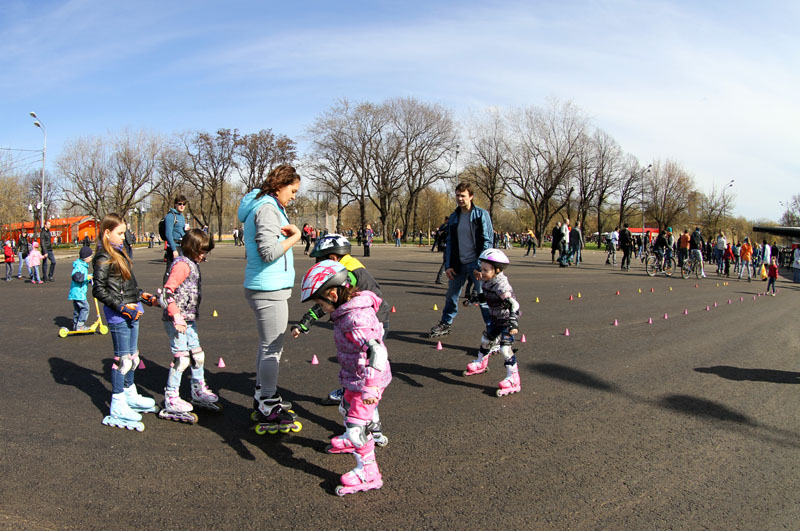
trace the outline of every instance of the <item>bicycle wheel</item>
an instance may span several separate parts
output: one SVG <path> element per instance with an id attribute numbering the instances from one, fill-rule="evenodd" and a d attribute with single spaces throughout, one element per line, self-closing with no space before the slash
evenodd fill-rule
<path id="1" fill-rule="evenodd" d="M 669 260 L 665 260 L 664 269 L 664 274 L 670 278 L 673 274 L 675 267 L 675 260 L 672 258 L 667 259 Z"/>
<path id="2" fill-rule="evenodd" d="M 681 275 L 683 279 L 688 279 L 692 271 L 692 262 L 687 259 L 685 259 L 681 268 Z"/>
<path id="3" fill-rule="evenodd" d="M 656 274 L 658 267 L 658 256 L 649 256 L 646 261 L 646 271 L 647 275 L 652 277 Z"/>

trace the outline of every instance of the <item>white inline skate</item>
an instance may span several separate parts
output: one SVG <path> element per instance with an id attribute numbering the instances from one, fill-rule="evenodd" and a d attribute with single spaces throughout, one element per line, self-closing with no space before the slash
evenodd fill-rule
<path id="1" fill-rule="evenodd" d="M 213 411 L 218 412 L 222 411 L 222 406 L 218 402 L 219 398 L 217 394 L 213 393 L 207 385 L 205 380 L 192 380 L 191 385 L 191 403 L 196 406 Z"/>
<path id="2" fill-rule="evenodd" d="M 110 409 L 110 414 L 103 419 L 102 423 L 109 426 L 128 429 L 129 430 L 143 431 L 145 427 L 141 421 L 142 415 L 136 412 L 128 405 L 126 398 L 125 393 L 112 394 Z"/>
<path id="3" fill-rule="evenodd" d="M 160 409 L 156 404 L 153 398 L 141 396 L 138 392 L 135 385 L 131 385 L 130 387 L 124 388 L 124 392 L 127 403 L 131 409 L 139 413 L 157 413 Z"/>
<path id="4" fill-rule="evenodd" d="M 192 413 L 193 408 L 191 404 L 180 398 L 178 390 L 165 389 L 165 395 L 164 408 L 157 414 L 160 418 L 192 424 L 196 423 L 198 420 L 197 414 Z"/>

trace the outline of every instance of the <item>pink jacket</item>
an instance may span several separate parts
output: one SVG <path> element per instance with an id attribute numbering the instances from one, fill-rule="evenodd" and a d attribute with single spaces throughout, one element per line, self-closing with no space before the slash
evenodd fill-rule
<path id="1" fill-rule="evenodd" d="M 36 267 L 40 265 L 44 256 L 41 253 L 38 249 L 38 247 L 31 249 L 27 258 L 28 264 L 31 267 Z"/>
<path id="2" fill-rule="evenodd" d="M 378 296 L 369 291 L 360 291 L 351 300 L 343 304 L 330 315 L 334 325 L 334 337 L 337 350 L 337 358 L 341 366 L 339 377 L 342 386 L 352 391 L 361 392 L 364 387 L 376 387 L 382 390 L 391 382 L 391 370 L 388 362 L 385 371 L 378 371 L 369 367 L 366 343 L 373 338 L 382 344 L 383 326 L 375 315 L 382 301 Z"/>

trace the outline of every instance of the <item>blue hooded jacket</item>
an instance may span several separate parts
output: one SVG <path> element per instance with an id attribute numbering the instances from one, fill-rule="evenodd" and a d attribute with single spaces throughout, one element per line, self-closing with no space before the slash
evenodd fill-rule
<path id="1" fill-rule="evenodd" d="M 261 191 L 256 188 L 243 197 L 238 210 L 238 220 L 243 223 L 244 239 L 247 260 L 245 274 L 244 287 L 251 290 L 264 291 L 275 291 L 293 288 L 295 277 L 293 261 L 293 252 L 291 248 L 281 256 L 271 262 L 266 262 L 261 258 L 255 238 L 256 234 L 255 216 L 264 204 L 271 203 L 279 212 L 282 226 L 291 224 L 284 209 L 273 196 L 266 195 L 256 200 L 256 195 Z M 277 241 L 282 241 L 287 238 L 280 234 Z"/>
<path id="2" fill-rule="evenodd" d="M 88 275 L 89 263 L 82 259 L 78 258 L 73 263 L 73 267 L 71 275 L 71 284 L 68 296 L 68 300 L 86 300 L 87 296 L 87 290 L 89 283 Z M 76 282 L 75 277 L 76 273 L 78 274 L 78 278 L 83 278 L 82 282 Z"/>

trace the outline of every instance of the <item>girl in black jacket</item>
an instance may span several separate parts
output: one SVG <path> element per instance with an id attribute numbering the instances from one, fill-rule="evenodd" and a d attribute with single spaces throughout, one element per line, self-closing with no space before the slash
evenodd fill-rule
<path id="1" fill-rule="evenodd" d="M 98 245 L 93 260 L 93 296 L 104 304 L 104 312 L 113 341 L 115 362 L 112 367 L 111 381 L 112 385 L 112 396 L 109 415 L 102 420 L 105 425 L 142 431 L 145 425 L 141 421 L 141 412 L 158 412 L 154 399 L 140 396 L 134 384 L 134 372 L 139 364 L 138 345 L 139 317 L 143 314 L 142 300 L 151 305 L 156 300 L 154 296 L 139 290 L 131 268 L 131 261 L 124 248 L 126 224 L 118 214 L 110 213 L 103 218 L 98 236 Z"/>

